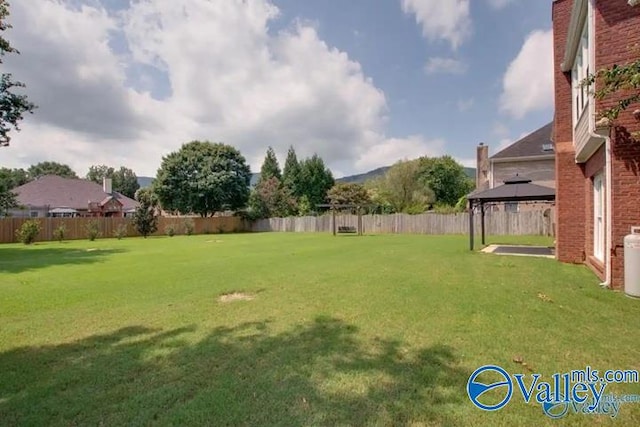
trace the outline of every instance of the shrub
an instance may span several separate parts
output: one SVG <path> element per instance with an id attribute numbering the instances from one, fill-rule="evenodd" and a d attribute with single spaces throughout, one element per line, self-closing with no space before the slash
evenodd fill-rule
<path id="1" fill-rule="evenodd" d="M 95 220 L 90 220 L 85 226 L 85 230 L 87 238 L 91 241 L 93 241 L 100 237 L 101 234 L 100 229 L 100 224 Z"/>
<path id="2" fill-rule="evenodd" d="M 41 228 L 39 220 L 29 220 L 23 223 L 21 227 L 15 231 L 17 239 L 21 242 L 27 245 L 33 243 L 40 232 Z"/>
<path id="3" fill-rule="evenodd" d="M 188 218 L 183 221 L 183 223 L 184 233 L 189 236 L 193 234 L 195 229 L 195 224 L 193 220 L 194 219 Z"/>
<path id="4" fill-rule="evenodd" d="M 57 241 L 62 242 L 64 239 L 67 230 L 65 225 L 61 223 L 53 232 L 53 236 Z"/>
<path id="5" fill-rule="evenodd" d="M 165 226 L 165 234 L 170 237 L 173 237 L 175 234 L 175 225 L 173 224 L 169 224 Z"/>
<path id="6" fill-rule="evenodd" d="M 128 235 L 128 225 L 126 224 L 121 224 L 113 230 L 113 236 L 119 240 L 120 240 Z"/>

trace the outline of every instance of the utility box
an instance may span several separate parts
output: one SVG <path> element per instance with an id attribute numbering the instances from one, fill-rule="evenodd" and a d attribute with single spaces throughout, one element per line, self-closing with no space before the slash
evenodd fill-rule
<path id="1" fill-rule="evenodd" d="M 631 234 L 625 236 L 624 241 L 624 289 L 626 294 L 632 297 L 640 298 L 640 227 L 631 227 Z"/>

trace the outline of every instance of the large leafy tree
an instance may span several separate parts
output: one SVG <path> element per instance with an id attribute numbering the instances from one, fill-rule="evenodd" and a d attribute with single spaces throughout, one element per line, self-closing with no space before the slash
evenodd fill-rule
<path id="1" fill-rule="evenodd" d="M 118 192 L 128 197 L 133 198 L 136 192 L 140 187 L 138 183 L 136 174 L 130 169 L 122 166 L 118 169 L 104 165 L 94 165 L 90 167 L 86 177 L 87 179 L 100 184 L 103 182 L 103 178 L 111 178 L 112 182 L 113 190 Z"/>
<path id="2" fill-rule="evenodd" d="M 371 201 L 368 191 L 363 185 L 356 183 L 336 183 L 328 192 L 329 203 L 334 205 L 345 204 L 350 204 L 360 206 L 362 206 L 370 203 Z"/>
<path id="3" fill-rule="evenodd" d="M 473 190 L 474 184 L 466 174 L 463 166 L 450 156 L 446 155 L 445 156 L 434 158 L 423 157 L 418 160 L 419 174 L 421 182 L 433 191 L 436 199 L 436 203 L 450 206 L 454 206 L 461 198 L 469 193 Z"/>
<path id="4" fill-rule="evenodd" d="M 0 168 L 0 184 L 6 188 L 11 189 L 26 184 L 29 180 L 28 173 L 23 169 L 18 169 Z"/>
<path id="5" fill-rule="evenodd" d="M 252 191 L 250 196 L 248 205 L 250 216 L 254 218 L 285 217 L 292 215 L 296 213 L 296 201 L 288 187 L 283 186 L 279 179 L 274 176 L 266 180 L 261 180 Z"/>
<path id="6" fill-rule="evenodd" d="M 32 165 L 28 168 L 27 172 L 31 180 L 35 179 L 41 176 L 48 175 L 55 175 L 60 176 L 66 178 L 73 178 L 77 179 L 78 177 L 74 171 L 68 165 L 50 161 L 47 161 Z"/>
<path id="7" fill-rule="evenodd" d="M 9 210 L 18 206 L 16 195 L 12 190 L 15 188 L 28 182 L 27 172 L 22 169 L 16 169 L 0 168 L 0 216 L 6 215 Z"/>
<path id="8" fill-rule="evenodd" d="M 281 179 L 281 173 L 277 158 L 275 152 L 272 147 L 268 147 L 266 155 L 261 168 L 260 180 L 265 181 L 275 177 L 279 180 Z"/>
<path id="9" fill-rule="evenodd" d="M 283 170 L 282 181 L 283 185 L 290 189 L 294 196 L 298 197 L 302 195 L 300 191 L 300 181 L 301 175 L 300 164 L 297 158 L 296 152 L 293 147 L 290 147 L 288 151 L 286 159 Z"/>
<path id="10" fill-rule="evenodd" d="M 398 212 L 415 214 L 424 212 L 436 200 L 433 191 L 419 179 L 420 175 L 420 168 L 417 160 L 398 162 L 386 171 L 385 175 L 372 181 L 367 184 L 369 188 L 374 202 L 388 212 Z"/>
<path id="11" fill-rule="evenodd" d="M 6 215 L 9 210 L 18 206 L 16 193 L 11 192 L 12 188 L 8 185 L 10 181 L 4 180 L 0 180 L 0 216 Z"/>
<path id="12" fill-rule="evenodd" d="M 163 209 L 170 211 L 176 211 L 183 214 L 194 213 L 205 217 L 224 210 L 236 210 L 245 206 L 249 196 L 250 170 L 244 158 L 237 149 L 228 145 L 217 143 L 194 141 L 183 145 L 181 149 L 164 157 L 153 187 Z"/>
<path id="13" fill-rule="evenodd" d="M 18 81 L 14 81 L 12 75 L 7 73 L 0 73 L 0 146 L 9 146 L 10 138 L 9 133 L 12 129 L 19 130 L 18 124 L 23 118 L 25 113 L 31 113 L 35 109 L 35 105 L 27 100 L 26 95 L 16 93 L 14 89 L 24 87 L 24 84 Z M 5 21 L 9 15 L 9 3 L 5 0 L 0 0 L 0 65 L 4 55 L 11 53 L 19 54 L 18 50 L 13 47 L 2 35 L 3 32 L 12 27 Z"/>
<path id="14" fill-rule="evenodd" d="M 300 164 L 299 192 L 301 196 L 306 196 L 313 209 L 315 210 L 316 205 L 325 203 L 328 190 L 332 188 L 335 182 L 332 173 L 325 165 L 323 160 L 316 153 L 310 158 L 303 160 Z"/>

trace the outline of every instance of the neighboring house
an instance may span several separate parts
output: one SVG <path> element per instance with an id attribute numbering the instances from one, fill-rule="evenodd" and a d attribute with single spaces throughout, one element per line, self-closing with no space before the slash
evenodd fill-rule
<path id="1" fill-rule="evenodd" d="M 552 136 L 553 123 L 550 123 L 519 140 L 488 158 L 489 147 L 481 143 L 477 148 L 477 162 L 476 185 L 477 190 L 482 191 L 502 185 L 504 181 L 517 175 L 531 179 L 533 184 L 555 188 L 555 157 Z M 505 203 L 505 211 L 517 212 L 523 209 L 540 208 L 540 207 L 549 208 L 552 204 L 546 203 L 531 205 L 520 205 L 516 203 Z"/>
<path id="2" fill-rule="evenodd" d="M 589 88 L 583 87 L 580 82 L 593 71 L 636 60 L 640 55 L 640 6 L 632 7 L 640 2 L 632 0 L 554 0 L 553 7 L 555 104 L 554 138 L 556 154 L 557 257 L 561 262 L 586 263 L 608 287 L 622 288 L 624 278 L 624 258 L 623 237 L 630 233 L 631 227 L 640 225 L 640 141 L 631 137 L 632 133 L 640 130 L 640 123 L 634 118 L 631 110 L 623 112 L 612 128 L 604 127 L 598 117 L 603 107 L 615 105 L 616 96 L 596 102 Z"/>
<path id="3" fill-rule="evenodd" d="M 20 208 L 11 210 L 9 215 L 17 217 L 74 217 L 78 216 L 87 217 L 123 217 L 132 214 L 137 206 L 138 202 L 112 190 L 111 179 L 104 179 L 102 186 L 91 181 L 80 179 L 70 179 L 52 175 L 47 175 L 11 190 L 16 193 Z"/>

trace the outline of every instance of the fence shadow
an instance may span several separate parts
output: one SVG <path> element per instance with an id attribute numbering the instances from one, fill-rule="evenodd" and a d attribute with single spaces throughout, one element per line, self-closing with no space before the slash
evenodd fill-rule
<path id="1" fill-rule="evenodd" d="M 12 245 L 7 247 L 0 246 L 0 272 L 17 273 L 32 270 L 41 269 L 56 265 L 77 265 L 101 262 L 111 255 L 124 252 L 126 251 L 122 249 L 88 249 L 70 248 L 50 247 L 44 248 Z"/>
<path id="2" fill-rule="evenodd" d="M 194 345 L 187 340 L 194 327 L 162 331 L 141 327 L 124 328 L 110 334 L 94 336 L 74 343 L 39 347 L 23 347 L 0 354 L 0 419 L 10 424 L 61 425 L 92 424 L 148 424 L 153 423 L 211 425 L 404 425 L 414 423 L 455 424 L 448 416 L 466 402 L 464 390 L 469 373 L 459 367 L 452 348 L 442 345 L 408 351 L 400 341 L 362 340 L 355 327 L 337 319 L 322 317 L 280 333 L 273 332 L 268 321 L 247 323 L 233 328 L 218 328 Z"/>

